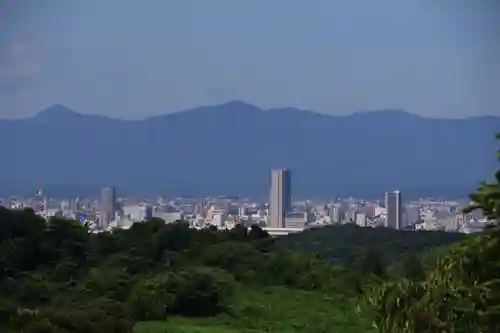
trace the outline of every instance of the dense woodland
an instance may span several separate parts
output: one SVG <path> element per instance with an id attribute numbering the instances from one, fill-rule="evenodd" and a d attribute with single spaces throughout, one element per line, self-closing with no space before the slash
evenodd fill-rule
<path id="1" fill-rule="evenodd" d="M 349 225 L 314 230 L 304 233 L 303 249 L 315 249 L 317 238 L 323 239 L 327 254 L 333 242 L 351 259 L 356 252 L 356 261 L 337 263 L 307 251 L 300 251 L 296 243 L 290 251 L 287 238 L 271 238 L 257 227 L 248 232 L 243 227 L 224 232 L 213 229 L 193 230 L 183 223 L 167 224 L 160 220 L 137 223 L 131 229 L 93 234 L 76 221 L 54 218 L 47 223 L 30 210 L 16 211 L 1 209 L 0 214 L 0 280 L 0 323 L 2 332 L 173 332 L 377 332 L 372 323 L 382 316 L 386 318 L 388 295 L 404 291 L 419 280 L 423 288 L 431 288 L 427 283 L 441 283 L 440 279 L 426 281 L 426 270 L 432 268 L 414 254 L 421 250 L 432 255 L 431 247 L 457 240 L 456 236 L 444 233 L 401 233 L 385 228 L 367 229 Z M 470 237 L 462 244 L 480 244 L 483 237 Z M 384 241 L 392 238 L 396 244 L 406 242 L 401 248 Z M 364 241 L 358 244 L 349 240 L 354 237 Z M 393 256 L 395 250 L 402 252 L 401 256 Z M 463 247 L 455 246 L 457 251 L 463 251 Z M 429 246 L 424 241 L 425 237 L 429 237 Z M 385 326 L 380 332 L 389 332 Z M 378 303 L 386 298 L 387 304 Z"/>
<path id="2" fill-rule="evenodd" d="M 425 231 L 417 232 L 391 229 L 387 228 L 360 228 L 353 224 L 348 224 L 341 226 L 327 226 L 322 230 L 309 229 L 301 233 L 293 234 L 283 237 L 277 245 L 284 248 L 315 253 L 334 263 L 346 265 L 364 256 L 367 251 L 379 253 L 386 264 L 403 261 L 409 256 L 416 253 L 435 253 L 436 249 L 467 238 L 467 234 L 457 233 L 449 233 L 441 231 Z"/>
<path id="3" fill-rule="evenodd" d="M 441 333 L 500 332 L 500 231 L 495 227 L 480 235 L 469 236 L 432 232 L 400 232 L 383 228 L 361 228 L 351 225 L 322 228 L 287 237 L 271 238 L 257 226 L 248 231 L 241 226 L 228 231 L 190 229 L 185 223 L 166 224 L 157 219 L 135 224 L 128 230 L 93 233 L 76 221 L 54 218 L 47 222 L 29 210 L 16 211 L 0 208 L 0 331 L 39 333 L 51 332 L 92 333 L 108 332 L 139 333 L 182 332 L 187 333 L 286 332 L 393 333 Z M 481 209 L 493 220 L 498 220 L 500 205 L 499 172 L 494 183 L 484 184 L 471 197 L 476 204 L 469 209 Z"/>
<path id="4" fill-rule="evenodd" d="M 245 228 L 236 228 L 229 232 L 222 232 L 212 229 L 197 231 L 182 223 L 166 224 L 159 219 L 135 224 L 131 229 L 92 234 L 85 227 L 74 221 L 54 218 L 47 223 L 30 210 L 14 211 L 2 209 L 0 213 L 1 227 L 0 231 L 1 301 L 0 319 L 3 331 L 24 332 L 131 332 L 134 326 L 137 331 L 148 329 L 149 325 L 141 322 L 181 320 L 180 318 L 211 318 L 221 326 L 233 327 L 238 331 L 248 330 L 285 332 L 290 331 L 330 332 L 333 319 L 321 316 L 321 311 L 329 311 L 328 307 L 333 306 L 347 313 L 351 309 L 341 309 L 343 305 L 333 304 L 356 297 L 361 287 L 362 279 L 352 279 L 360 274 L 340 266 L 334 266 L 312 254 L 288 251 L 277 247 L 274 239 L 257 227 L 248 232 Z M 302 313 L 301 307 L 310 301 L 314 308 L 303 311 L 320 311 L 315 318 L 287 318 L 289 322 L 279 320 L 279 316 L 287 316 L 288 302 L 295 302 L 294 317 Z M 275 302 L 270 310 L 265 298 Z M 259 299 L 262 294 L 261 304 L 251 299 Z"/>

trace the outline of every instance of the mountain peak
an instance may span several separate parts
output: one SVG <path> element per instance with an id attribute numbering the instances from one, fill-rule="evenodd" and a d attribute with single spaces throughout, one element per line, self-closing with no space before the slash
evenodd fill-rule
<path id="1" fill-rule="evenodd" d="M 240 116 L 242 112 L 246 113 L 250 113 L 262 111 L 261 109 L 256 106 L 252 104 L 237 100 L 233 100 L 222 104 L 210 107 L 211 109 L 215 109 L 223 111 L 231 114 L 237 112 Z"/>
<path id="2" fill-rule="evenodd" d="M 21 121 L 1 122 L 0 142 L 14 142 L 3 146 L 10 163 L 4 163 L 0 175 L 0 191 L 4 182 L 18 182 L 29 187 L 47 184 L 92 184 L 112 184 L 128 192 L 150 195 L 189 193 L 193 195 L 222 194 L 237 194 L 260 197 L 267 192 L 269 170 L 275 167 L 286 167 L 293 170 L 295 195 L 329 198 L 345 194 L 377 197 L 388 189 L 397 188 L 410 197 L 412 190 L 424 197 L 426 189 L 439 195 L 475 186 L 476 182 L 489 176 L 498 163 L 488 152 L 496 150 L 493 134 L 500 126 L 500 118 L 455 121 L 427 119 L 398 110 L 388 110 L 364 112 L 345 117 L 321 116 L 291 108 L 281 108 L 270 113 L 245 102 L 233 101 L 216 106 L 207 106 L 141 121 L 125 121 L 90 115 L 80 116 L 62 105 L 55 105 L 43 111 L 36 117 Z M 467 151 L 467 159 L 476 163 L 464 163 L 464 151 Z"/>
<path id="3" fill-rule="evenodd" d="M 254 105 L 243 101 L 237 100 L 233 100 L 222 104 L 220 105 L 223 106 L 233 108 L 258 108 Z"/>
<path id="4" fill-rule="evenodd" d="M 68 108 L 60 104 L 56 104 L 54 105 L 49 107 L 39 112 L 35 117 L 36 118 L 51 119 L 57 119 L 78 116 L 79 114 Z"/>

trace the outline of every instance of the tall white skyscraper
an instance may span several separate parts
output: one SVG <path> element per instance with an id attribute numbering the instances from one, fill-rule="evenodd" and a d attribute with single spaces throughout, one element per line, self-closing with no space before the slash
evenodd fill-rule
<path id="1" fill-rule="evenodd" d="M 285 220 L 286 213 L 291 210 L 291 171 L 288 169 L 277 169 L 271 171 L 271 173 L 269 203 L 269 226 L 275 228 L 282 228 L 286 227 Z"/>
<path id="2" fill-rule="evenodd" d="M 365 213 L 356 213 L 355 216 L 356 220 L 355 218 L 356 225 L 360 226 L 361 227 L 365 227 L 367 226 L 366 215 Z"/>
<path id="3" fill-rule="evenodd" d="M 329 216 L 330 214 L 330 222 L 333 224 L 337 224 L 341 222 L 342 220 L 342 214 L 343 216 L 342 208 L 340 204 L 335 204 L 330 207 Z"/>
<path id="4" fill-rule="evenodd" d="M 49 208 L 49 201 L 46 195 L 45 197 L 44 195 L 43 200 L 43 210 L 46 212 L 48 212 Z"/>
<path id="5" fill-rule="evenodd" d="M 384 196 L 385 201 L 385 205 L 387 212 L 387 214 L 385 226 L 396 229 L 403 229 L 404 227 L 402 223 L 402 198 L 400 190 L 396 190 L 391 192 L 386 192 Z"/>
<path id="6" fill-rule="evenodd" d="M 115 219 L 116 207 L 116 192 L 114 187 L 106 187 L 101 190 L 100 211 L 100 226 L 104 229 L 108 227 L 110 222 L 111 222 Z"/>

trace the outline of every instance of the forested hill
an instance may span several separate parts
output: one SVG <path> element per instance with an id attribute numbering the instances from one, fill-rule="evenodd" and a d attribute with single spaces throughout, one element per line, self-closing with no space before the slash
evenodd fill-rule
<path id="1" fill-rule="evenodd" d="M 418 232 L 398 230 L 387 228 L 365 228 L 359 227 L 354 224 L 343 224 L 310 229 L 301 233 L 293 234 L 278 239 L 277 245 L 284 248 L 315 253 L 335 263 L 347 264 L 352 262 L 367 252 L 376 252 L 388 264 L 403 261 L 409 254 L 423 253 L 429 250 L 463 240 L 471 236 L 461 233 L 451 233 L 439 231 L 424 231 Z"/>
<path id="2" fill-rule="evenodd" d="M 271 238 L 256 226 L 249 232 L 244 228 L 237 227 L 230 231 L 195 230 L 182 223 L 166 224 L 159 219 L 134 224 L 130 229 L 93 234 L 76 221 L 54 218 L 47 222 L 29 210 L 13 211 L 0 208 L 0 332 L 110 333 L 217 332 L 233 333 L 240 332 L 323 332 L 362 333 L 375 332 L 371 323 L 377 318 L 369 311 L 359 315 L 359 307 L 369 289 L 383 281 L 392 279 L 380 257 L 373 256 L 373 251 L 361 251 L 361 244 L 379 244 L 387 252 L 415 250 L 443 244 L 451 240 L 431 233 L 413 234 L 420 239 L 412 243 L 412 237 L 404 233 L 392 233 L 394 248 L 390 243 L 387 231 L 347 227 L 322 229 L 325 234 L 342 236 L 344 245 L 338 248 L 347 258 L 334 264 L 306 251 L 293 250 L 285 243 L 302 240 L 302 244 L 321 231 L 313 231 L 280 239 Z M 417 262 L 403 267 L 402 276 L 422 276 L 424 267 Z M 329 237 L 312 242 L 315 246 L 327 248 L 332 245 Z M 353 257 L 355 265 L 347 263 Z"/>

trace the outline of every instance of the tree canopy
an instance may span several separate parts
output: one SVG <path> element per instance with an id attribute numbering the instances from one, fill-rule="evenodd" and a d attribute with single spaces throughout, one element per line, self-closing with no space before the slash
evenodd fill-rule
<path id="1" fill-rule="evenodd" d="M 164 321 L 173 316 L 206 317 L 234 313 L 234 307 L 229 308 L 241 290 L 260 290 L 279 287 L 321 293 L 343 290 L 350 285 L 344 268 L 332 265 L 313 254 L 302 252 L 294 252 L 275 246 L 276 241 L 260 228 L 254 227 L 249 231 L 239 227 L 229 231 L 219 231 L 212 229 L 196 230 L 183 223 L 166 224 L 158 219 L 137 223 L 127 230 L 115 230 L 111 232 L 92 233 L 83 225 L 75 221 L 54 217 L 47 222 L 29 209 L 19 211 L 0 208 L 0 329 L 5 332 L 131 332 L 135 323 L 147 320 Z"/>
<path id="2" fill-rule="evenodd" d="M 477 237 L 471 237 L 449 249 L 434 269 L 429 270 L 422 280 L 414 280 L 408 277 L 386 283 L 370 296 L 370 303 L 375 309 L 375 323 L 380 332 L 393 333 L 429 333 L 454 332 L 458 333 L 479 332 L 491 333 L 500 332 L 500 232 L 498 225 L 500 214 L 500 170 L 495 174 L 494 181 L 481 183 L 476 192 L 470 195 L 472 204 L 465 209 L 466 213 L 480 208 L 486 217 L 494 223 L 495 228 Z"/>
<path id="3" fill-rule="evenodd" d="M 136 223 L 128 230 L 93 233 L 77 221 L 55 217 L 47 221 L 30 210 L 10 210 L 0 207 L 0 332 L 116 333 L 193 332 L 328 332 L 443 333 L 500 332 L 500 228 L 494 228 L 478 236 L 468 236 L 450 233 L 397 231 L 384 228 L 362 228 L 352 225 L 326 227 L 280 238 L 272 238 L 258 226 L 248 229 L 239 226 L 227 232 L 211 228 L 196 230 L 181 222 L 168 224 L 158 219 Z M 500 211 L 500 171 L 493 182 L 483 183 L 471 197 L 473 204 L 466 210 L 481 209 L 491 221 L 498 223 Z"/>

